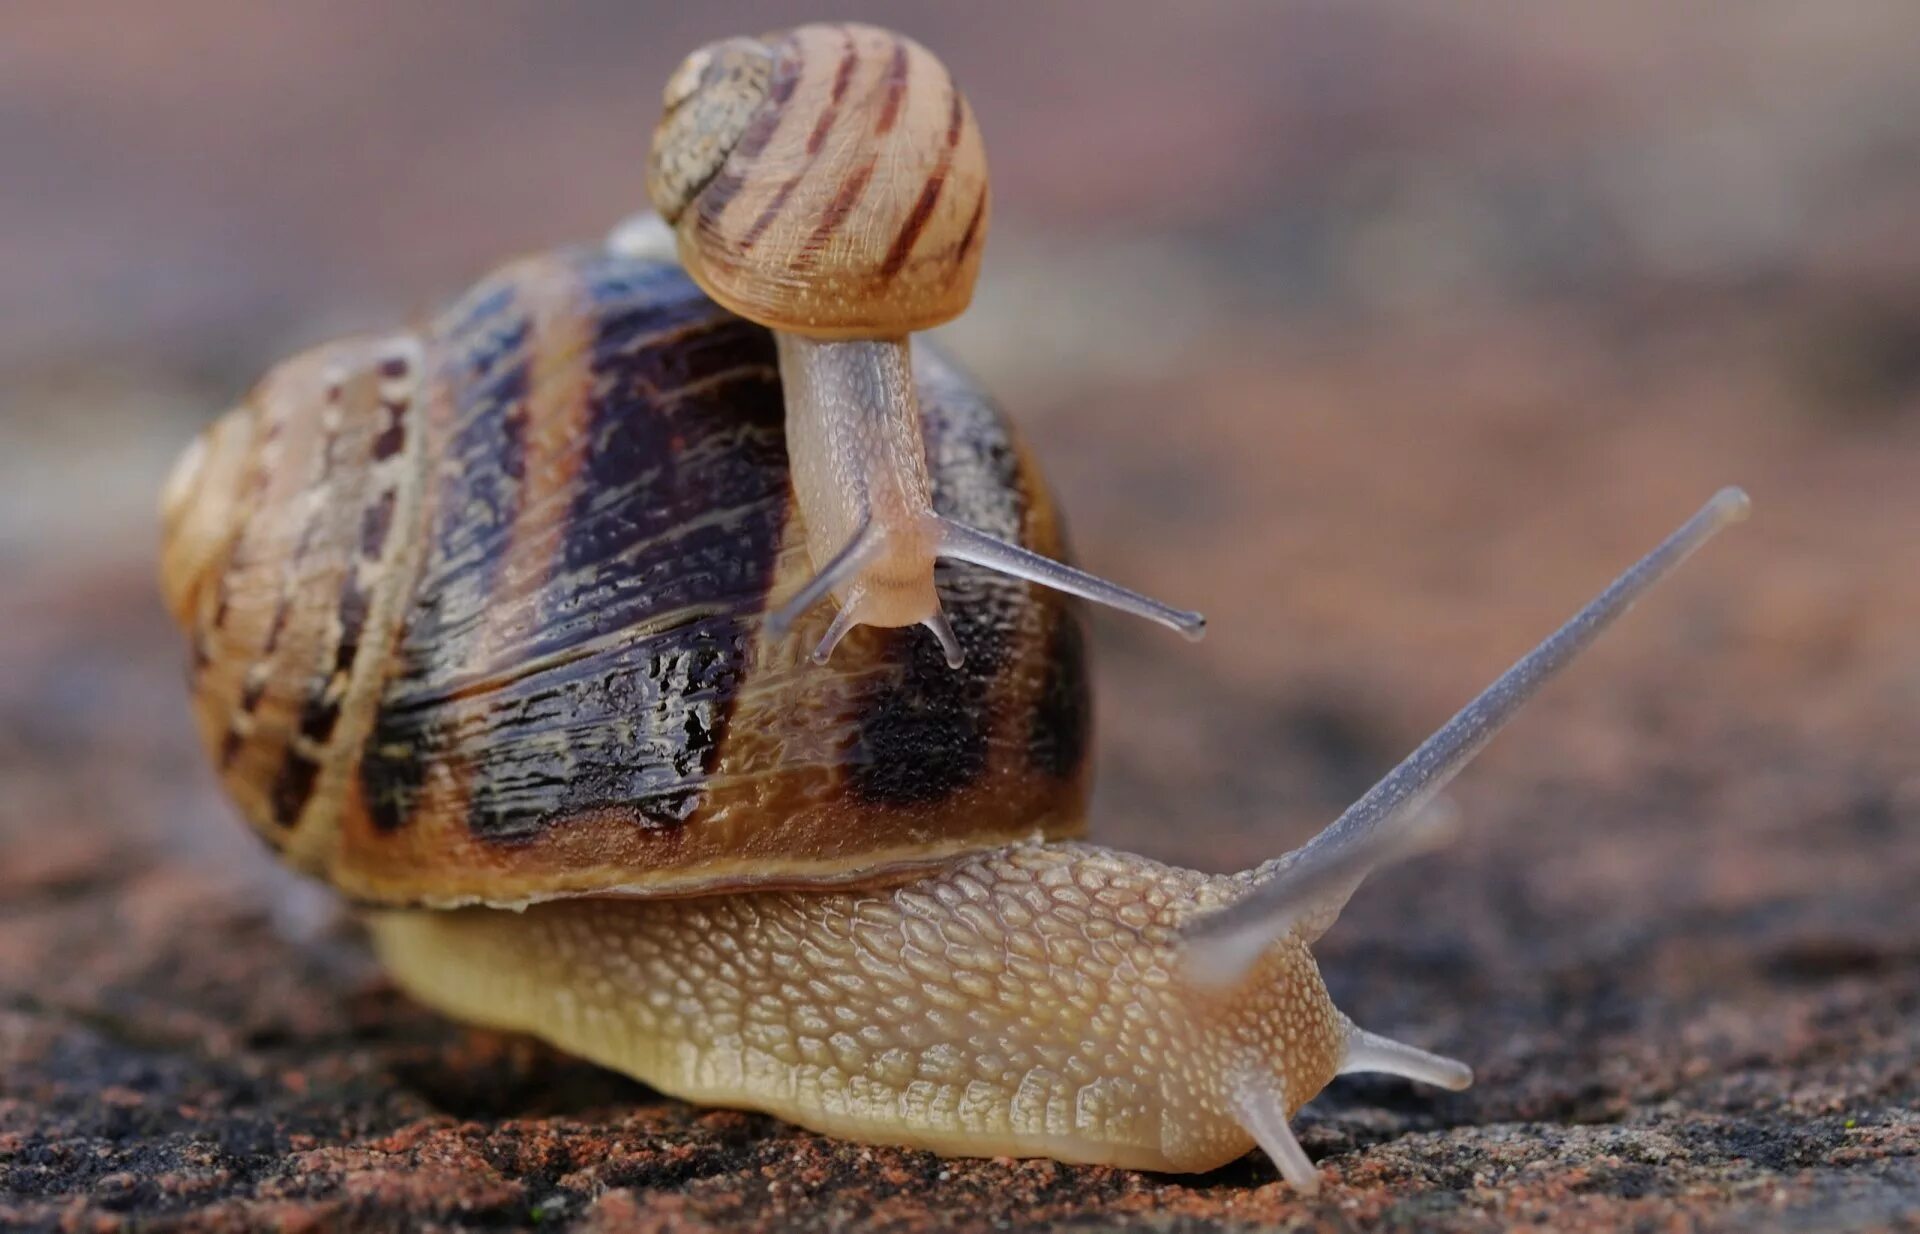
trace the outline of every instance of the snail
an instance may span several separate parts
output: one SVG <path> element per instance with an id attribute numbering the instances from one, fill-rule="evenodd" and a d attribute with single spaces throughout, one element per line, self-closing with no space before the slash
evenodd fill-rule
<path id="1" fill-rule="evenodd" d="M 330 343 L 282 363 L 184 453 L 162 492 L 161 594 L 188 640 L 195 725 L 230 797 L 280 856 L 362 907 L 377 952 L 402 988 L 456 1018 L 531 1033 L 687 1100 L 765 1110 L 826 1133 L 962 1155 L 1026 1155 L 1165 1171 L 1206 1171 L 1260 1145 L 1299 1189 L 1319 1182 L 1287 1121 L 1337 1073 L 1371 1069 L 1458 1089 L 1467 1066 L 1361 1030 L 1333 1007 L 1308 950 L 1367 872 L 1421 837 L 1430 799 L 1534 691 L 1656 580 L 1747 506 L 1728 489 L 1500 679 L 1304 849 L 1236 875 L 1205 875 L 1085 843 L 1089 681 L 1074 602 L 996 572 L 955 570 L 957 671 L 910 628 L 862 632 L 824 667 L 808 657 L 823 611 L 781 633 L 769 614 L 812 567 L 788 472 L 777 345 L 769 333 L 713 304 L 677 265 L 623 243 L 543 253 L 502 268 L 421 329 Z M 1065 555 L 1061 520 L 1013 426 L 931 346 L 915 345 L 914 370 L 934 507 L 1038 553 Z"/>
<path id="2" fill-rule="evenodd" d="M 714 301 L 775 333 L 786 408 L 786 441 L 815 575 L 772 615 L 776 631 L 831 593 L 839 612 L 814 652 L 821 663 L 855 624 L 928 627 L 956 669 L 963 655 L 934 588 L 934 561 L 942 557 L 984 566 L 1143 616 L 1198 639 L 1205 619 L 1101 579 L 934 509 L 909 337 L 960 315 L 972 298 L 991 212 L 984 149 L 971 108 L 940 61 L 914 40 L 870 25 L 818 23 L 762 39 L 730 38 L 699 49 L 668 81 L 648 168 L 648 195 L 673 232 L 686 270 Z"/>

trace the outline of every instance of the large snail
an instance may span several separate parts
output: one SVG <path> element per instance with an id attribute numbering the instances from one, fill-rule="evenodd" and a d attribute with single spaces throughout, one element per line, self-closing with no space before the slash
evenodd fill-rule
<path id="1" fill-rule="evenodd" d="M 733 38 L 697 50 L 670 78 L 649 165 L 648 193 L 674 231 L 687 273 L 720 305 L 775 332 L 786 407 L 786 441 L 816 576 L 773 615 L 776 630 L 831 592 L 839 613 L 814 653 L 822 663 L 853 625 L 928 626 L 956 668 L 963 654 L 935 592 L 933 566 L 939 556 L 982 565 L 1153 619 L 1197 638 L 1204 620 L 1078 570 L 933 508 L 908 336 L 952 319 L 970 303 L 991 213 L 984 150 L 970 107 L 940 62 L 913 40 L 868 25 L 805 25 L 767 39 Z"/>
<path id="2" fill-rule="evenodd" d="M 1234 876 L 1207 876 L 1083 843 L 1088 679 L 1072 602 L 1001 573 L 956 568 L 952 640 L 968 654 L 956 669 L 910 628 L 863 633 L 821 667 L 807 653 L 839 619 L 817 611 L 786 632 L 769 615 L 812 576 L 812 526 L 790 482 L 781 343 L 714 303 L 673 263 L 620 244 L 542 254 L 502 269 L 420 330 L 323 346 L 278 366 L 183 455 L 163 494 L 162 593 L 189 639 L 195 719 L 229 794 L 278 853 L 363 906 L 379 955 L 405 989 L 457 1017 L 532 1033 L 689 1100 L 758 1108 L 829 1133 L 964 1155 L 1034 1155 L 1159 1170 L 1205 1171 L 1260 1145 L 1298 1188 L 1319 1183 L 1287 1120 L 1337 1073 L 1373 1069 L 1460 1088 L 1466 1066 L 1359 1030 L 1331 1005 L 1308 951 L 1367 871 L 1418 836 L 1422 807 L 1534 690 L 1665 572 L 1746 507 L 1729 489 L 1516 666 L 1316 839 L 1295 853 Z M 1052 559 L 1064 555 L 1060 523 L 1032 461 L 995 407 L 934 351 L 913 348 L 912 428 L 938 515 Z"/>

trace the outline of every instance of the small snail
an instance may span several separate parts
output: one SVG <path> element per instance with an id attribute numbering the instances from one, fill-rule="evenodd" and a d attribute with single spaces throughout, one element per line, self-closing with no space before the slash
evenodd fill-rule
<path id="1" fill-rule="evenodd" d="M 775 332 L 794 485 L 816 575 L 772 616 L 777 631 L 831 592 L 839 613 L 814 652 L 820 663 L 856 624 L 929 627 L 954 668 L 963 656 L 934 588 L 933 562 L 942 557 L 981 565 L 1146 617 L 1198 638 L 1204 620 L 1078 570 L 934 509 L 908 337 L 958 316 L 972 299 L 990 213 L 984 149 L 971 109 L 939 60 L 909 38 L 868 25 L 805 25 L 765 39 L 730 38 L 695 51 L 670 78 L 649 164 L 648 191 L 657 210 L 673 226 L 684 268 L 715 302 Z"/>
<path id="2" fill-rule="evenodd" d="M 1260 1145 L 1299 1189 L 1319 1183 L 1287 1120 L 1338 1072 L 1379 1070 L 1458 1089 L 1471 1079 L 1466 1066 L 1359 1030 L 1331 1005 L 1308 950 L 1368 870 L 1420 833 L 1421 807 L 1530 695 L 1660 576 L 1746 508 L 1737 489 L 1722 494 L 1438 732 L 1320 836 L 1295 853 L 1237 875 L 1208 876 L 1083 843 L 1088 711 L 1081 629 L 1070 601 L 995 573 L 957 571 L 955 637 L 969 654 L 954 672 L 908 629 L 872 632 L 819 668 L 804 653 L 817 629 L 776 633 L 766 612 L 810 568 L 788 480 L 775 344 L 767 332 L 716 307 L 671 262 L 598 246 L 533 257 L 496 272 L 422 330 L 325 345 L 280 365 L 185 453 L 163 491 L 162 595 L 189 638 L 196 725 L 231 797 L 278 853 L 364 906 L 379 955 L 405 989 L 457 1017 L 530 1033 L 692 1101 L 758 1108 L 829 1133 L 964 1155 L 1026 1155 L 1170 1171 L 1205 1171 Z M 1059 517 L 1008 422 L 933 350 L 916 348 L 915 377 L 935 505 L 1038 553 L 1063 554 Z"/>

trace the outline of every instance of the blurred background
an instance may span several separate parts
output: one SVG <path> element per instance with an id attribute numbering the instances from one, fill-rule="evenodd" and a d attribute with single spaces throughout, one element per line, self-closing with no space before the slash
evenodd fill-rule
<path id="1" fill-rule="evenodd" d="M 1730 1074 L 1689 1059 L 1739 1057 L 1828 1112 L 1911 1097 L 1920 864 L 1920 555 L 1920 8 L 1907 2 L 1553 5 L 1364 0 L 1237 3 L 840 4 L 831 11 L 742 2 L 268 6 L 221 0 L 114 6 L 15 0 L 0 10 L 0 942 L 0 982 L 19 1007 L 104 1009 L 209 1034 L 258 1011 L 177 940 L 210 928 L 269 940 L 308 910 L 227 816 L 188 729 L 178 640 L 153 591 L 154 497 L 171 456 L 275 359 L 308 342 L 417 316 L 512 254 L 597 235 L 643 204 L 642 163 L 667 72 L 698 43 L 824 16 L 882 20 L 935 48 L 971 96 L 995 172 L 994 223 L 976 306 L 945 337 L 1014 414 L 1050 471 L 1085 565 L 1211 617 L 1198 647 L 1098 613 L 1100 838 L 1205 869 L 1231 868 L 1298 844 L 1498 670 L 1723 483 L 1746 485 L 1757 512 L 1636 613 L 1459 784 L 1463 823 L 1452 849 L 1380 881 L 1325 944 L 1334 991 L 1363 1022 L 1490 1063 L 1453 1119 L 1606 1117 L 1690 1095 L 1738 1114 Z M 1808 1077 L 1809 1059 L 1856 1058 L 1883 1028 L 1879 1078 Z M 270 940 L 238 980 L 272 986 L 281 967 Z M 1310 1149 L 1346 1136 L 1337 1100 Z"/>

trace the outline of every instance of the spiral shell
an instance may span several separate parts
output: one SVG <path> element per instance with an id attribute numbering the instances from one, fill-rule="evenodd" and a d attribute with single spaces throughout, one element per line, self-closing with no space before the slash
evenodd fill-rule
<path id="1" fill-rule="evenodd" d="M 365 902 L 516 904 L 563 895 L 681 893 L 747 885 L 876 882 L 1039 832 L 1070 836 L 1083 828 L 1088 690 L 1077 616 L 1059 597 L 973 570 L 955 571 L 956 625 L 971 654 L 959 673 L 911 631 L 861 631 L 827 670 L 804 659 L 829 615 L 773 639 L 763 615 L 811 572 L 787 474 L 780 386 L 771 336 L 712 304 L 672 264 L 592 248 L 533 257 L 492 275 L 421 331 L 333 343 L 284 363 L 186 453 L 163 495 L 162 593 L 190 640 L 196 721 L 223 783 L 246 817 L 288 859 Z M 917 357 L 937 499 L 948 510 L 1047 553 L 1063 548 L 1058 523 L 1037 473 L 1006 422 L 966 379 L 925 350 Z"/>
<path id="2" fill-rule="evenodd" d="M 964 311 L 973 293 L 990 214 L 984 149 L 971 109 L 941 63 L 915 41 L 874 26 L 806 25 L 769 40 L 729 39 L 694 52 L 670 80 L 650 162 L 648 186 L 656 207 L 674 225 L 683 262 L 703 290 L 732 311 L 766 326 L 826 338 L 894 337 L 939 325 Z"/>

